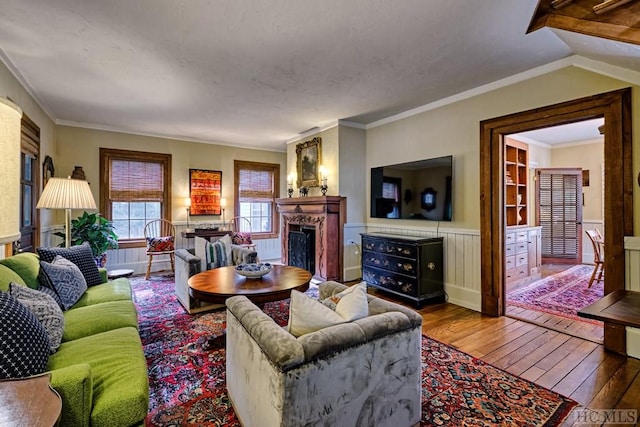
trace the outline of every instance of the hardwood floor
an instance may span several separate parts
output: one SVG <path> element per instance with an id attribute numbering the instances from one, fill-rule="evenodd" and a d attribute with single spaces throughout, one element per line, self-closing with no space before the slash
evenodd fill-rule
<path id="1" fill-rule="evenodd" d="M 508 317 L 490 317 L 474 311 L 448 303 L 423 306 L 418 312 L 423 316 L 423 333 L 502 369 L 578 401 L 580 408 L 599 409 L 640 409 L 640 360 L 606 352 L 602 345 L 527 322 Z M 372 294 L 412 307 L 411 304 L 379 291 L 371 290 Z M 570 415 L 563 425 L 568 426 L 575 425 L 574 420 Z"/>

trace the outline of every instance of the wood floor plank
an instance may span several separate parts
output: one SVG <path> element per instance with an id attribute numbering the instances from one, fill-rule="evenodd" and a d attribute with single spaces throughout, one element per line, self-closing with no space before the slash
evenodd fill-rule
<path id="1" fill-rule="evenodd" d="M 619 367 L 614 374 L 607 382 L 588 405 L 589 408 L 600 409 L 610 409 L 615 407 L 625 394 L 628 388 L 634 381 L 640 370 L 640 360 L 628 358 L 626 362 Z"/>
<path id="2" fill-rule="evenodd" d="M 572 338 L 572 339 L 580 342 L 578 346 L 561 360 L 553 366 L 548 369 L 546 373 L 537 379 L 536 383 L 552 389 L 561 381 L 587 357 L 598 345 L 589 341 L 580 340 L 576 338 Z"/>
<path id="3" fill-rule="evenodd" d="M 569 397 L 573 399 L 586 408 L 590 403 L 621 366 L 626 363 L 626 358 L 609 352 L 603 352 L 604 359 L 595 371 L 587 377 Z"/>
<path id="4" fill-rule="evenodd" d="M 472 355 L 479 358 L 485 356 L 496 349 L 496 347 L 500 347 L 508 344 L 520 337 L 536 328 L 536 326 L 532 324 L 523 322 L 517 322 L 510 325 L 508 331 L 507 328 L 503 329 L 503 333 L 491 339 L 478 341 L 475 346 L 470 346 L 466 347 Z"/>
<path id="5" fill-rule="evenodd" d="M 593 374 L 606 359 L 606 354 L 602 346 L 598 345 L 585 359 L 562 379 L 559 383 L 554 386 L 553 390 L 566 396 L 572 395 L 578 388 L 582 384 Z"/>
<path id="6" fill-rule="evenodd" d="M 492 351 L 488 351 L 482 359 L 488 362 L 494 364 L 501 359 L 520 348 L 528 344 L 533 340 L 540 336 L 549 332 L 546 328 L 536 327 L 534 329 L 526 333 L 522 336 Z"/>

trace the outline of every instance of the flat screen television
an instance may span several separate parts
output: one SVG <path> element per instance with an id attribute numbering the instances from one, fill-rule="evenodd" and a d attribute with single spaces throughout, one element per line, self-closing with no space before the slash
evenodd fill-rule
<path id="1" fill-rule="evenodd" d="M 438 221 L 452 221 L 453 161 L 453 156 L 441 157 L 371 168 L 371 217 L 375 218 L 398 219 L 414 219 Z"/>

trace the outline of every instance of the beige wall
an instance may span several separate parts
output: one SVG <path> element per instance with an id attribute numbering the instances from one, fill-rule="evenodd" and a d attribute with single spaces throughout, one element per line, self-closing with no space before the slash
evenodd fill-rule
<path id="1" fill-rule="evenodd" d="M 188 169 L 195 168 L 222 171 L 222 197 L 227 199 L 228 206 L 225 212 L 225 219 L 233 217 L 234 167 L 234 160 L 251 161 L 280 164 L 281 169 L 280 184 L 280 195 L 284 197 L 286 190 L 286 153 L 238 148 L 228 146 L 199 143 L 105 131 L 63 126 L 59 126 L 56 174 L 60 176 L 70 175 L 75 165 L 82 166 L 97 201 L 99 200 L 99 147 L 172 154 L 172 220 L 177 221 L 186 221 L 186 211 L 185 198 L 189 196 Z M 206 222 L 219 221 L 221 217 L 216 216 L 190 217 L 191 222 L 201 221 Z"/>
<path id="2" fill-rule="evenodd" d="M 10 99 L 23 110 L 23 114 L 25 114 L 40 127 L 41 135 L 41 146 L 40 150 L 41 156 L 39 162 L 41 166 L 45 156 L 50 155 L 54 160 L 54 167 L 56 164 L 55 142 L 56 138 L 56 128 L 53 121 L 37 103 L 20 83 L 9 71 L 4 64 L 0 63 L 0 96 Z M 47 210 L 39 211 L 41 227 L 45 228 L 55 223 L 55 212 Z"/>
<path id="3" fill-rule="evenodd" d="M 479 178 L 479 121 L 560 102 L 631 86 L 625 82 L 574 67 L 569 67 L 413 116 L 367 130 L 367 182 L 370 168 L 392 163 L 399 163 L 426 158 L 449 155 L 454 155 L 453 204 L 453 217 L 452 228 L 480 229 Z M 634 114 L 634 141 L 639 140 L 638 114 Z M 633 96 L 633 111 L 639 111 L 640 105 L 636 89 Z M 634 176 L 638 169 L 638 150 L 634 150 Z M 640 217 L 635 215 L 635 230 L 639 230 Z M 386 222 L 379 219 L 368 219 L 373 223 Z M 408 225 L 417 227 L 422 225 L 405 221 Z M 435 223 L 426 223 L 423 227 L 434 227 Z"/>
<path id="4" fill-rule="evenodd" d="M 574 167 L 578 167 L 589 171 L 589 186 L 583 186 L 584 205 L 583 206 L 583 219 L 587 221 L 590 220 L 603 220 L 603 182 L 602 169 L 604 161 L 604 146 L 603 141 L 600 141 L 587 144 L 575 145 L 551 149 L 551 167 L 555 168 Z"/>

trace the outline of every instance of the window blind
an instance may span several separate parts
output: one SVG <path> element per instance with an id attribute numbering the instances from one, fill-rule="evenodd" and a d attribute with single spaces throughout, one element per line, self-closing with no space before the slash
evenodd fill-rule
<path id="1" fill-rule="evenodd" d="M 156 162 L 115 159 L 111 159 L 109 182 L 109 199 L 113 201 L 163 201 L 164 185 L 164 173 L 162 163 Z"/>
<path id="2" fill-rule="evenodd" d="M 272 202 L 275 194 L 273 173 L 271 170 L 251 169 L 239 169 L 239 202 Z"/>

